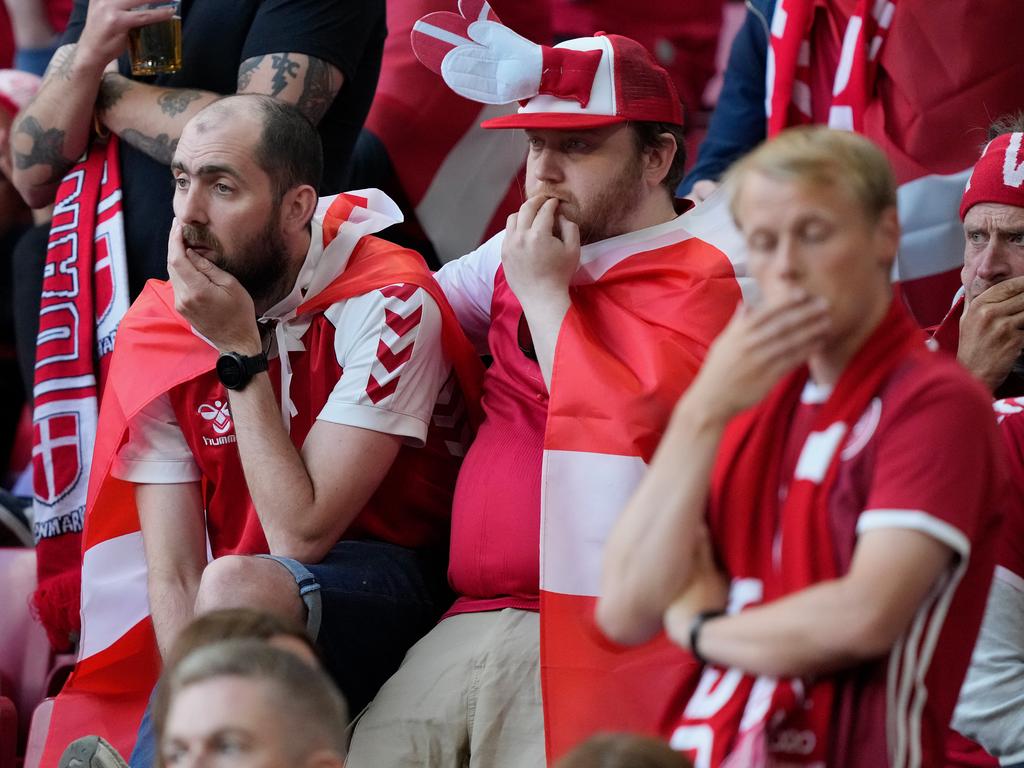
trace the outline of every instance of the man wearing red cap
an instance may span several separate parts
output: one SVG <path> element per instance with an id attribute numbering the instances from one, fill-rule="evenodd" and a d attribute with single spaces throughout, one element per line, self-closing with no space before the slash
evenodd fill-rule
<path id="1" fill-rule="evenodd" d="M 583 606 L 572 626 L 582 638 L 592 605 L 602 538 L 659 439 L 674 401 L 693 377 L 711 341 L 727 321 L 741 295 L 734 270 L 722 252 L 694 236 L 690 218 L 678 215 L 672 193 L 683 167 L 680 106 L 668 76 L 635 41 L 611 35 L 570 40 L 552 49 L 534 45 L 493 20 L 467 22 L 454 14 L 432 14 L 413 28 L 416 53 L 462 95 L 492 104 L 528 98 L 518 113 L 485 122 L 483 127 L 524 129 L 527 153 L 526 200 L 504 229 L 474 252 L 448 264 L 436 275 L 469 338 L 494 360 L 483 381 L 484 419 L 460 472 L 453 506 L 449 580 L 459 598 L 438 626 L 417 644 L 356 726 L 349 766 L 538 766 L 557 756 L 572 729 L 633 728 L 633 714 L 567 683 L 549 641 L 568 636 L 548 595 L 556 593 Z M 553 527 L 592 548 L 577 557 L 564 554 Z M 570 723 L 559 713 L 600 710 L 606 720 Z M 579 662 L 589 658 L 585 640 L 568 643 Z M 430 39 L 448 41 L 449 50 L 431 58 Z"/>
<path id="2" fill-rule="evenodd" d="M 974 169 L 962 198 L 960 213 L 966 239 L 962 277 L 963 287 L 952 308 L 934 334 L 941 347 L 950 351 L 996 395 L 1002 397 L 1024 395 L 1024 361 L 1020 360 L 1024 342 L 1024 153 L 1021 148 L 1024 126 L 1023 116 L 995 123 L 990 130 L 990 139 Z"/>

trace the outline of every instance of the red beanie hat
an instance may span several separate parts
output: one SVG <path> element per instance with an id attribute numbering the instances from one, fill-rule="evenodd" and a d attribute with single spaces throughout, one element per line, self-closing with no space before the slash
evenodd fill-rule
<path id="1" fill-rule="evenodd" d="M 959 211 L 960 217 L 963 221 L 968 210 L 976 204 L 984 202 L 1004 204 L 1024 208 L 1024 160 L 1021 156 L 1023 132 L 1014 132 L 998 136 L 990 141 L 986 146 L 974 169 L 965 189 Z"/>

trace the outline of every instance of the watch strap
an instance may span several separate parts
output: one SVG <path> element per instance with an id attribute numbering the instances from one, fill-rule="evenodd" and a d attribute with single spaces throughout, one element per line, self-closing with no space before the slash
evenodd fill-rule
<path id="1" fill-rule="evenodd" d="M 707 659 L 703 656 L 699 649 L 699 638 L 701 630 L 706 622 L 712 619 L 725 615 L 725 610 L 709 610 L 698 613 L 693 619 L 690 626 L 689 636 L 691 653 L 699 663 L 704 664 L 708 663 Z"/>

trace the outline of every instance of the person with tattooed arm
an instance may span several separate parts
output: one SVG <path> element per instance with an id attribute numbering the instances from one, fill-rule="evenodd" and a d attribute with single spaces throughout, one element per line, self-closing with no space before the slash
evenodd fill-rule
<path id="1" fill-rule="evenodd" d="M 35 98 L 20 113 L 10 136 L 16 188 L 33 207 L 55 202 L 64 219 L 51 230 L 32 230 L 15 251 L 15 295 L 20 297 L 16 332 L 26 390 L 33 393 L 36 434 L 35 508 L 39 587 L 34 603 L 54 647 L 69 650 L 77 634 L 81 534 L 97 403 L 121 315 L 150 278 L 167 279 L 166 244 L 171 222 L 173 186 L 169 182 L 169 164 L 184 125 L 204 107 L 227 93 L 263 94 L 296 106 L 317 128 L 324 150 L 324 171 L 318 193 L 326 196 L 345 189 L 349 154 L 375 92 L 385 34 L 384 0 L 337 3 L 330 0 L 194 0 L 182 3 L 182 67 L 178 72 L 139 80 L 130 76 L 126 53 L 129 30 L 169 17 L 171 10 L 138 10 L 139 0 L 76 0 L 66 33 Z M 96 327 L 75 326 L 83 335 L 74 349 L 53 353 L 36 338 L 57 340 L 75 336 L 67 330 L 69 301 L 78 317 L 96 317 Z M 48 435 L 59 435 L 78 444 L 79 451 L 54 451 Z"/>
<path id="2" fill-rule="evenodd" d="M 136 296 L 148 278 L 166 278 L 166 239 L 170 228 L 172 187 L 165 183 L 168 166 L 183 126 L 201 109 L 225 93 L 256 93 L 270 95 L 296 105 L 318 128 L 325 151 L 325 174 L 321 194 L 334 194 L 344 189 L 350 152 L 374 95 L 385 35 L 384 0 L 340 4 L 324 0 L 247 0 L 229 5 L 210 0 L 195 0 L 182 8 L 183 66 L 177 73 L 138 80 L 130 76 L 126 54 L 128 30 L 170 17 L 171 9 L 135 10 L 139 0 L 77 0 L 63 42 L 52 60 L 37 98 L 20 114 L 11 135 L 15 185 L 32 208 L 52 203 L 60 180 L 81 156 L 95 134 L 113 133 L 120 138 L 120 164 L 130 295 Z M 40 268 L 26 267 L 19 289 L 38 294 Z M 34 327 L 21 337 L 34 340 Z M 41 247 L 32 256 L 42 259 Z"/>

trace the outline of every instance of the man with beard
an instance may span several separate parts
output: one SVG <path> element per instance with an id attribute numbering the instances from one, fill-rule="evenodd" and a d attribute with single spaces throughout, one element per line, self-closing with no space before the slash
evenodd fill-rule
<path id="1" fill-rule="evenodd" d="M 326 651 L 326 664 L 357 711 L 398 665 L 408 646 L 431 626 L 445 606 L 443 554 L 457 461 L 460 420 L 449 419 L 451 430 L 431 427 L 435 402 L 461 403 L 451 366 L 463 380 L 477 362 L 443 296 L 418 255 L 368 236 L 396 222 L 398 208 L 377 189 L 317 200 L 322 153 L 314 127 L 298 110 L 266 96 L 233 96 L 209 105 L 186 125 L 172 162 L 175 219 L 168 243 L 169 283 L 151 282 L 122 323 L 100 420 L 96 462 L 111 471 L 94 486 L 86 524 L 86 564 L 99 531 L 130 531 L 137 511 L 148 579 L 148 600 L 156 642 L 164 655 L 180 629 L 198 612 L 227 607 L 257 607 L 303 622 Z M 84 569 L 85 631 L 103 632 L 103 608 L 90 615 L 90 598 L 98 589 Z"/>
<path id="2" fill-rule="evenodd" d="M 506 229 L 469 254 L 444 266 L 437 277 L 471 342 L 494 359 L 484 378 L 484 420 L 461 469 L 453 507 L 449 581 L 459 598 L 436 628 L 411 649 L 399 671 L 386 683 L 355 729 L 348 765 L 358 768 L 428 765 L 534 766 L 545 765 L 545 724 L 541 705 L 540 552 L 542 496 L 546 517 L 564 509 L 551 502 L 546 490 L 577 479 L 617 495 L 617 478 L 588 469 L 572 477 L 556 468 L 551 451 L 555 418 L 572 419 L 579 447 L 594 435 L 588 420 L 595 414 L 652 449 L 674 401 L 692 378 L 711 340 L 727 321 L 740 297 L 733 269 L 718 250 L 711 257 L 687 231 L 672 194 L 684 167 L 681 108 L 668 74 L 632 39 L 603 35 L 565 42 L 550 55 L 566 56 L 563 71 L 591 70 L 577 94 L 537 92 L 516 114 L 484 122 L 484 128 L 523 128 L 527 145 L 525 203 L 508 219 Z M 625 404 L 606 417 L 601 412 L 612 401 Z M 627 452 L 645 460 L 647 449 L 634 447 Z M 545 708 L 556 694 L 545 685 Z M 577 360 L 565 357 L 574 349 L 584 350 Z"/>

